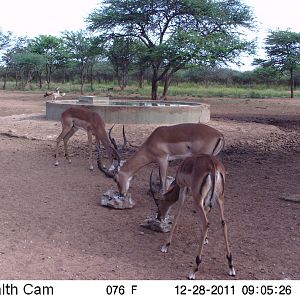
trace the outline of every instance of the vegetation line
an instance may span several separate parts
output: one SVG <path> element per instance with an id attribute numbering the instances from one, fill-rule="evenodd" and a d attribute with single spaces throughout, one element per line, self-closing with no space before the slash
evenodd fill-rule
<path id="1" fill-rule="evenodd" d="M 175 85 L 171 85 L 169 91 L 169 98 L 175 97 L 202 98 L 214 97 L 227 98 L 261 99 L 270 98 L 289 98 L 290 96 L 288 88 L 286 85 L 268 86 L 262 84 L 258 85 L 237 85 L 203 84 L 180 83 Z M 105 82 L 107 83 L 94 84 L 93 90 L 87 85 L 85 89 L 85 94 L 89 95 L 108 96 L 112 98 L 117 97 L 137 98 L 149 99 L 151 88 L 150 84 L 146 84 L 141 88 L 133 83 L 128 85 L 125 89 L 121 90 L 116 82 Z M 81 87 L 80 83 L 63 83 L 53 82 L 49 88 L 54 91 L 57 86 L 63 92 L 68 94 L 64 97 L 67 99 L 69 94 L 80 94 Z M 43 94 L 44 90 L 42 90 L 36 85 L 31 85 L 26 88 L 25 91 L 35 92 Z M 7 91 L 24 91 L 24 89 L 16 89 L 14 82 L 8 82 L 6 88 Z M 300 98 L 300 91 L 294 91 L 294 98 Z M 163 87 L 161 85 L 158 90 L 162 91 Z"/>

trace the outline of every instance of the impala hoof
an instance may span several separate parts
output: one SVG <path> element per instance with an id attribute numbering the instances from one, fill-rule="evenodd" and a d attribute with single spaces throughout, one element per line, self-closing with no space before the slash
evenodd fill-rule
<path id="1" fill-rule="evenodd" d="M 231 270 L 230 268 L 229 274 L 228 272 L 229 276 L 234 276 L 232 277 L 236 276 L 236 273 L 234 268 L 232 268 Z"/>
<path id="2" fill-rule="evenodd" d="M 160 252 L 167 253 L 168 251 L 168 246 L 167 245 L 163 245 L 160 250 L 162 251 Z"/>
<path id="3" fill-rule="evenodd" d="M 57 160 L 54 165 L 57 166 L 59 165 L 59 162 Z"/>
<path id="4" fill-rule="evenodd" d="M 195 273 L 191 271 L 190 271 L 188 275 L 188 279 L 191 280 L 195 280 Z"/>
<path id="5" fill-rule="evenodd" d="M 89 168 L 90 171 L 93 171 L 94 169 L 93 165 L 92 167 L 91 165 Z"/>

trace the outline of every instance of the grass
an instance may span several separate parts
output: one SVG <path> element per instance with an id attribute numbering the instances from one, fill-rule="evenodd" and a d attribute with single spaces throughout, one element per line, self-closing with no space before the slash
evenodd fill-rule
<path id="1" fill-rule="evenodd" d="M 192 83 L 180 83 L 179 85 L 170 85 L 168 96 L 187 97 L 195 97 L 199 98 L 206 97 L 242 98 L 254 98 L 258 99 L 271 98 L 289 98 L 290 96 L 289 86 L 277 86 L 269 87 L 263 85 L 247 86 L 229 86 L 212 84 L 214 85 L 203 85 Z M 108 89 L 113 87 L 115 89 L 109 93 L 112 95 L 116 94 L 123 96 L 136 95 L 136 98 L 140 96 L 149 98 L 151 94 L 151 86 L 147 83 L 142 89 L 133 84 L 128 85 L 125 90 L 121 91 L 117 84 L 110 82 L 112 83 L 100 84 L 94 84 L 94 90 L 92 90 L 90 84 L 85 84 L 84 89 L 84 93 L 89 94 L 101 94 L 106 93 Z M 50 90 L 54 90 L 59 85 L 61 92 L 72 93 L 80 93 L 80 85 L 75 83 L 53 83 Z M 41 91 L 37 85 L 33 84 L 25 89 L 27 91 L 38 91 L 43 93 L 48 90 L 46 86 L 44 86 Z M 15 91 L 17 90 L 14 82 L 8 82 L 7 85 L 6 90 L 11 91 Z M 296 98 L 300 98 L 300 91 L 295 91 L 294 96 Z M 159 94 L 163 93 L 161 85 L 159 88 Z"/>

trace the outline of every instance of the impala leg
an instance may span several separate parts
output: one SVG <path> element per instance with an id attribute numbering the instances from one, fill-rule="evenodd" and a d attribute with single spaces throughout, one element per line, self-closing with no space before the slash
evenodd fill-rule
<path id="1" fill-rule="evenodd" d="M 163 159 L 159 160 L 159 162 L 160 181 L 161 181 L 160 191 L 162 194 L 166 192 L 166 179 L 167 175 L 168 161 L 167 159 Z"/>
<path id="2" fill-rule="evenodd" d="M 199 270 L 202 259 L 203 246 L 204 246 L 206 238 L 207 238 L 207 234 L 209 226 L 209 223 L 206 214 L 205 209 L 202 204 L 203 202 L 203 198 L 201 198 L 199 202 L 198 201 L 199 205 L 198 210 L 200 215 L 200 219 L 202 224 L 201 228 L 202 234 L 200 241 L 198 252 L 198 253 L 195 260 L 196 264 L 195 268 L 193 270 L 192 269 L 188 275 L 188 279 L 195 279 L 196 272 Z"/>
<path id="3" fill-rule="evenodd" d="M 167 253 L 165 252 L 167 252 L 172 240 L 173 235 L 179 218 L 186 196 L 187 192 L 187 188 L 185 187 L 184 187 L 180 189 L 179 194 L 179 204 L 178 211 L 171 229 L 171 231 L 165 243 L 161 248 L 161 252 Z"/>
<path id="4" fill-rule="evenodd" d="M 227 254 L 226 257 L 228 261 L 229 271 L 229 276 L 235 276 L 236 274 L 233 264 L 232 258 L 232 254 L 230 250 L 228 238 L 227 229 L 227 225 L 225 221 L 224 214 L 224 196 L 221 196 L 219 200 L 218 199 L 219 208 L 220 206 L 221 222 L 223 227 L 223 231 L 226 247 Z"/>
<path id="5" fill-rule="evenodd" d="M 71 163 L 71 160 L 68 153 L 68 149 L 67 144 L 69 140 L 75 133 L 78 129 L 77 129 L 74 127 L 73 126 L 65 136 L 63 139 L 64 144 L 65 158 L 69 161 L 67 162 Z"/>
<path id="6" fill-rule="evenodd" d="M 89 166 L 90 164 L 89 169 L 92 171 L 94 169 L 92 161 L 92 133 L 89 129 L 87 132 L 88 137 L 89 151 Z"/>
<path id="7" fill-rule="evenodd" d="M 56 144 L 55 157 L 55 166 L 58 166 L 59 165 L 58 158 L 58 150 L 60 142 L 62 141 L 72 128 L 73 127 L 65 126 L 67 127 L 63 127 L 62 131 L 58 137 L 57 136 Z"/>
<path id="8" fill-rule="evenodd" d="M 209 212 L 211 211 L 211 207 L 209 206 L 205 206 L 204 208 L 206 217 L 207 217 Z M 208 239 L 206 234 L 204 241 L 204 245 L 208 244 Z M 208 232 L 207 233 L 208 235 Z"/>

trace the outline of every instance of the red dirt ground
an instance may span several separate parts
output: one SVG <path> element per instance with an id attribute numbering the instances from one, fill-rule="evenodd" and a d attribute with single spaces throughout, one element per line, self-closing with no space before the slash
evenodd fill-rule
<path id="1" fill-rule="evenodd" d="M 159 251 L 167 234 L 148 231 L 140 226 L 144 219 L 155 212 L 154 202 L 147 194 L 149 176 L 152 166 L 143 168 L 132 181 L 130 191 L 137 204 L 133 209 L 123 211 L 107 209 L 99 205 L 99 198 L 104 191 L 115 186 L 113 181 L 105 177 L 97 170 L 89 172 L 87 157 L 87 141 L 85 133 L 78 133 L 70 143 L 70 151 L 74 157 L 71 166 L 62 157 L 60 166 L 54 167 L 53 155 L 56 136 L 60 133 L 61 127 L 59 122 L 45 120 L 45 101 L 41 94 L 0 92 L 0 162 L 1 168 L 0 191 L 0 241 L 0 279 L 185 279 L 195 257 L 199 232 L 199 224 L 191 200 L 187 201 L 172 244 L 167 255 Z M 234 262 L 237 273 L 236 279 L 300 279 L 300 204 L 282 200 L 283 196 L 300 195 L 300 100 L 276 99 L 252 100 L 226 99 L 199 99 L 211 105 L 212 119 L 209 124 L 223 132 L 226 139 L 226 146 L 222 158 L 228 173 L 227 177 L 225 210 Z M 202 267 L 196 279 L 228 279 L 224 244 L 218 211 L 214 210 L 210 215 L 211 225 L 209 233 L 209 244 L 205 246 Z M 129 139 L 134 144 L 141 144 L 156 126 L 129 125 L 127 129 Z M 120 141 L 121 126 L 115 126 L 114 135 Z M 169 170 L 170 175 L 174 175 L 177 164 L 173 162 Z"/>

